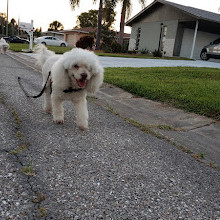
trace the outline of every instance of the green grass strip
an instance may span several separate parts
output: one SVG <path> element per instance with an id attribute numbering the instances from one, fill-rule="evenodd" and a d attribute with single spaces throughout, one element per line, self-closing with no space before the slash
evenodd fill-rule
<path id="1" fill-rule="evenodd" d="M 155 67 L 151 68 L 105 68 L 105 82 L 115 85 L 135 95 L 149 99 L 163 102 L 185 110 L 189 112 L 193 112 L 202 115 L 208 116 L 218 120 L 220 120 L 220 70 L 212 68 L 203 68 L 181 67 Z"/>
<path id="2" fill-rule="evenodd" d="M 153 55 L 147 54 L 131 54 L 125 53 L 127 54 L 119 53 L 104 53 L 100 51 L 95 51 L 95 52 L 98 56 L 115 57 L 131 58 L 135 58 L 152 59 L 160 59 L 177 60 L 191 60 L 187 58 L 173 57 L 163 57 L 159 58 L 157 57 L 153 57 Z M 23 48 L 24 49 L 26 50 L 29 49 L 29 44 L 28 44 L 10 43 L 10 50 L 17 52 L 22 52 Z M 72 49 L 71 47 L 50 46 L 47 46 L 48 49 L 55 52 L 57 54 L 62 54 Z M 35 46 L 34 44 L 33 47 Z"/>

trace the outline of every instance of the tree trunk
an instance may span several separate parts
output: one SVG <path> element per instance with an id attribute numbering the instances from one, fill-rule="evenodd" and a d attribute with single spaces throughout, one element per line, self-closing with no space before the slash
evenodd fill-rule
<path id="1" fill-rule="evenodd" d="M 102 25 L 103 9 L 103 0 L 100 0 L 99 6 L 98 17 L 97 33 L 96 34 L 96 50 L 99 50 L 100 48 L 101 32 Z"/>
<path id="2" fill-rule="evenodd" d="M 119 38 L 119 43 L 122 47 L 123 43 L 124 33 L 125 19 L 126 11 L 126 7 L 123 5 L 121 13 L 120 29 Z"/>
<path id="3" fill-rule="evenodd" d="M 4 19 L 2 15 L 1 20 L 2 31 L 2 35 L 4 35 Z"/>
<path id="4" fill-rule="evenodd" d="M 12 32 L 12 36 L 14 36 L 14 34 L 15 26 L 13 22 Z"/>

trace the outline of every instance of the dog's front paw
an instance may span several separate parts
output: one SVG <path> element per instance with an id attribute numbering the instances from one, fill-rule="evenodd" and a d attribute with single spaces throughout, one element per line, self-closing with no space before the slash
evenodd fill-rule
<path id="1" fill-rule="evenodd" d="M 64 120 L 52 120 L 57 124 L 64 124 Z"/>
<path id="2" fill-rule="evenodd" d="M 53 117 L 53 121 L 58 124 L 64 124 L 64 118 L 62 117 Z"/>
<path id="3" fill-rule="evenodd" d="M 48 107 L 45 107 L 44 109 L 46 113 L 51 114 L 52 114 L 52 108 Z"/>
<path id="4" fill-rule="evenodd" d="M 80 130 L 85 131 L 89 130 L 88 129 L 88 126 L 79 125 Z"/>
<path id="5" fill-rule="evenodd" d="M 85 121 L 79 121 L 78 119 L 77 124 L 77 126 L 81 129 L 79 130 L 86 131 L 88 128 L 88 121 L 87 120 Z"/>

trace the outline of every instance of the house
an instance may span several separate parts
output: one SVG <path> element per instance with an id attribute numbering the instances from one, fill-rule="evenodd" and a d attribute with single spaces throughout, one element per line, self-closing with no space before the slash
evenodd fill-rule
<path id="1" fill-rule="evenodd" d="M 127 33 L 124 33 L 123 36 L 123 42 L 124 44 L 128 44 L 130 39 L 131 34 Z M 115 39 L 118 43 L 119 42 L 119 38 L 120 32 L 116 32 Z"/>
<path id="2" fill-rule="evenodd" d="M 64 34 L 64 41 L 66 41 L 67 42 L 69 46 L 74 47 L 76 47 L 76 44 L 78 40 L 82 37 L 87 36 L 92 34 L 90 33 L 95 33 L 95 29 L 91 27 L 87 27 L 83 28 L 77 28 L 69 30 L 63 30 L 59 32 Z"/>
<path id="3" fill-rule="evenodd" d="M 75 47 L 77 42 L 81 37 L 88 36 L 94 36 L 95 33 L 96 35 L 96 29 L 92 27 L 86 27 L 82 28 L 77 28 L 69 30 L 63 30 L 59 32 L 64 34 L 64 41 L 66 41 L 71 47 Z M 126 34 L 125 32 L 124 37 L 124 42 L 129 42 L 130 36 L 130 34 Z M 116 41 L 118 38 L 119 33 L 117 31 L 116 36 Z"/>
<path id="4" fill-rule="evenodd" d="M 175 56 L 198 59 L 200 58 L 200 53 L 203 47 L 216 39 L 220 37 L 220 14 L 214 13 L 196 8 L 186 6 L 163 0 L 156 0 L 132 18 L 126 22 L 126 25 L 132 27 L 130 40 L 129 43 L 129 50 L 139 50 L 137 51 L 146 50 L 153 51 L 158 49 L 162 51 L 165 56 Z"/>

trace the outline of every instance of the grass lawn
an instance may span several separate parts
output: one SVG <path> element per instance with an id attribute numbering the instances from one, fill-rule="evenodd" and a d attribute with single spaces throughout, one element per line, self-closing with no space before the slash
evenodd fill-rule
<path id="1" fill-rule="evenodd" d="M 105 68 L 105 82 L 115 85 L 133 94 L 153 100 L 155 100 L 170 104 L 176 107 L 183 109 L 187 111 L 211 117 L 220 121 L 220 70 L 211 68 L 169 67 L 155 67 L 151 68 Z"/>
<path id="2" fill-rule="evenodd" d="M 116 57 L 124 57 L 135 58 L 152 59 L 162 59 L 179 60 L 191 60 L 187 58 L 173 57 L 164 57 L 160 58 L 151 56 L 153 55 L 145 54 L 128 54 L 108 53 L 104 53 L 101 51 L 96 51 L 98 52 L 94 52 L 99 56 Z M 12 50 L 16 52 L 22 52 L 22 49 L 29 49 L 29 44 L 28 44 L 10 43 L 10 50 Z M 57 54 L 63 54 L 63 53 L 68 51 L 72 49 L 71 47 L 65 47 L 51 46 L 47 46 L 48 49 L 53 51 Z M 34 44 L 33 47 L 35 46 Z"/>
<path id="3" fill-rule="evenodd" d="M 179 60 L 193 60 L 188 58 L 174 57 L 160 57 L 162 58 L 157 57 L 153 57 L 153 55 L 147 54 L 130 54 L 126 53 L 128 54 L 113 53 L 109 53 L 95 52 L 98 56 L 114 57 L 118 57 L 133 58 L 151 59 L 158 59 Z"/>
<path id="4" fill-rule="evenodd" d="M 10 46 L 10 50 L 12 50 L 16 52 L 22 52 L 22 49 L 29 49 L 29 44 L 12 43 L 11 43 L 8 45 Z M 73 48 L 67 47 L 61 47 L 51 46 L 47 46 L 49 50 L 51 50 L 55 52 L 57 54 L 63 54 L 63 53 L 68 51 L 72 49 Z M 33 49 L 34 47 L 36 45 L 33 45 Z"/>

